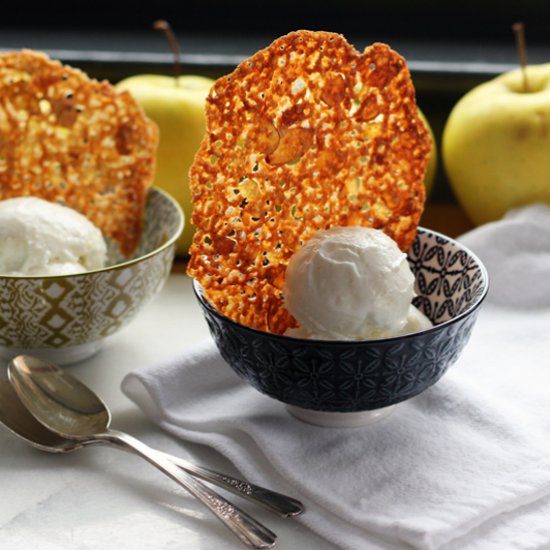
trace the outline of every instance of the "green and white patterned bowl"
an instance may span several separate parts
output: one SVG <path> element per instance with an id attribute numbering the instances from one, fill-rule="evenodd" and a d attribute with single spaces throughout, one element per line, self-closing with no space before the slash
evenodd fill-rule
<path id="1" fill-rule="evenodd" d="M 183 229 L 184 223 L 183 213 L 175 200 L 160 190 L 153 188 L 148 193 L 143 234 L 135 254 L 129 259 L 122 257 L 113 243 L 108 242 L 109 266 L 105 268 L 70 276 L 24 277 L 0 277 L 0 357 L 8 359 L 20 353 L 31 354 L 59 364 L 66 364 L 81 361 L 98 351 L 105 338 L 113 334 L 130 321 L 162 288 L 170 274 L 175 252 L 175 244 Z"/>

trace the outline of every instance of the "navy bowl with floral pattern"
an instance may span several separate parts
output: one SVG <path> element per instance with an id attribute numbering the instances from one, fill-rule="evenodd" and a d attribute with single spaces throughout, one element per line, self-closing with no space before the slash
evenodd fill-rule
<path id="1" fill-rule="evenodd" d="M 399 337 L 362 341 L 327 341 L 299 339 L 259 331 L 235 322 L 216 311 L 204 297 L 200 286 L 195 280 L 194 288 L 211 333 L 222 356 L 229 366 L 259 391 L 287 404 L 311 410 L 333 412 L 355 412 L 377 409 L 401 402 L 417 395 L 435 383 L 456 360 L 468 341 L 482 302 L 488 290 L 488 275 L 480 260 L 463 245 L 441 234 L 419 227 L 416 239 L 408 254 L 409 264 L 416 278 L 416 297 L 413 303 L 430 318 L 434 326 L 427 330 Z"/>

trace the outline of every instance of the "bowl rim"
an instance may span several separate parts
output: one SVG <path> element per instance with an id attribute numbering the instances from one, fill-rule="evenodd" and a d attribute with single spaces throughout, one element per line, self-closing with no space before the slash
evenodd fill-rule
<path id="1" fill-rule="evenodd" d="M 487 295 L 489 288 L 489 278 L 487 270 L 479 257 L 466 246 L 457 240 L 437 231 L 418 226 L 418 231 L 441 238 L 466 251 L 471 258 L 476 262 L 481 272 L 484 283 L 483 291 L 474 304 L 458 315 L 452 318 L 437 324 L 427 329 L 406 334 L 384 338 L 361 340 L 338 340 L 308 339 L 263 331 L 237 322 L 216 310 L 204 297 L 203 288 L 195 278 L 192 279 L 193 290 L 200 304 L 216 317 L 238 328 L 242 328 L 255 334 L 279 338 L 288 341 L 310 345 L 313 343 L 334 346 L 347 346 L 351 344 L 372 345 L 379 343 L 390 343 L 394 341 L 400 341 L 433 332 L 437 332 L 458 322 L 467 317 L 480 307 Z"/>
<path id="2" fill-rule="evenodd" d="M 64 279 L 76 277 L 83 277 L 98 273 L 107 272 L 123 269 L 147 259 L 158 254 L 171 246 L 176 242 L 183 232 L 185 221 L 185 216 L 183 211 L 178 202 L 167 192 L 157 187 L 150 187 L 147 191 L 147 197 L 151 193 L 158 193 L 171 203 L 178 213 L 178 226 L 175 232 L 165 243 L 144 255 L 100 268 L 71 274 L 55 275 L 35 275 L 31 276 L 25 275 L 13 276 L 0 274 L 0 280 L 32 280 L 30 281 Z"/>

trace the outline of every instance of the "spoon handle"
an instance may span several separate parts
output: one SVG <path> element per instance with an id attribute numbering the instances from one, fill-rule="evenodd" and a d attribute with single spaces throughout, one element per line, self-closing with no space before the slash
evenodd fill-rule
<path id="1" fill-rule="evenodd" d="M 181 469 L 171 461 L 129 434 L 113 430 L 109 430 L 103 433 L 95 434 L 92 438 L 130 449 L 166 474 L 188 491 L 199 500 L 245 544 L 251 547 L 259 549 L 273 547 L 277 537 L 272 531 L 222 497 L 186 472 Z"/>
<path id="2" fill-rule="evenodd" d="M 234 494 L 260 504 L 283 517 L 295 516 L 301 514 L 304 510 L 303 504 L 299 501 L 291 497 L 231 476 L 194 464 L 186 460 L 157 450 L 158 453 L 165 458 L 170 460 L 179 467 L 190 474 L 227 490 Z"/>

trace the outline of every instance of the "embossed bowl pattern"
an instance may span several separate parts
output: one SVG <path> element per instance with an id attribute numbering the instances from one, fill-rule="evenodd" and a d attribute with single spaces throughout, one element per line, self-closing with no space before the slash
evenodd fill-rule
<path id="1" fill-rule="evenodd" d="M 443 235 L 420 227 L 407 259 L 416 278 L 415 305 L 429 317 L 434 326 L 428 330 L 403 336 L 369 341 L 326 341 L 298 339 L 262 332 L 239 324 L 217 312 L 205 298 L 199 284 L 194 281 L 194 289 L 212 335 L 222 356 L 230 367 L 259 391 L 286 404 L 311 410 L 331 412 L 354 412 L 371 410 L 389 406 L 416 396 L 435 383 L 456 360 L 467 343 L 488 288 L 487 272 L 478 258 L 463 245 Z"/>
<path id="2" fill-rule="evenodd" d="M 148 191 L 143 231 L 139 245 L 131 259 L 122 257 L 114 243 L 108 242 L 109 267 L 72 276 L 27 277 L 0 277 L 0 356 L 11 357 L 20 352 L 32 353 L 63 363 L 80 360 L 96 351 L 105 337 L 110 336 L 133 319 L 137 312 L 159 292 L 169 275 L 174 257 L 175 243 L 183 228 L 183 214 L 175 201 L 162 191 L 153 188 Z"/>

